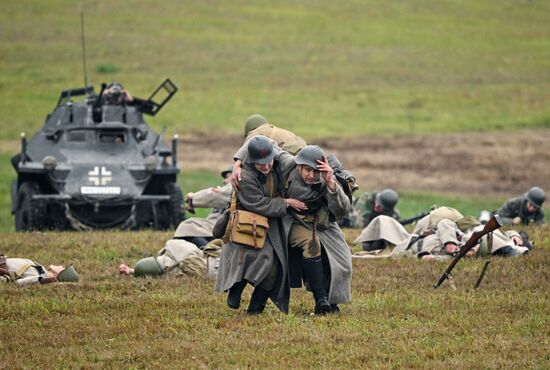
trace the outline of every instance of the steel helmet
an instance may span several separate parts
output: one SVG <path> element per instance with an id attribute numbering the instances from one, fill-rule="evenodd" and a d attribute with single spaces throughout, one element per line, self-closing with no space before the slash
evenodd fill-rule
<path id="1" fill-rule="evenodd" d="M 526 197 L 529 201 L 531 203 L 537 208 L 543 207 L 542 206 L 545 200 L 545 193 L 540 187 L 536 186 L 534 186 L 526 193 Z"/>
<path id="2" fill-rule="evenodd" d="M 259 114 L 254 114 L 250 116 L 246 119 L 244 131 L 245 131 L 245 137 L 251 131 L 257 128 L 263 124 L 268 122 L 265 117 Z"/>
<path id="3" fill-rule="evenodd" d="M 79 275 L 76 271 L 74 267 L 72 265 L 70 266 L 69 266 L 63 270 L 58 274 L 57 279 L 60 282 L 77 282 L 79 279 Z"/>
<path id="4" fill-rule="evenodd" d="M 270 162 L 275 157 L 276 153 L 274 149 L 273 142 L 269 139 L 262 135 L 258 135 L 249 140 L 248 145 L 248 155 L 246 161 L 247 163 L 258 164 L 266 164 Z"/>
<path id="5" fill-rule="evenodd" d="M 157 276 L 162 274 L 162 270 L 156 258 L 154 257 L 148 257 L 140 260 L 136 263 L 134 270 L 134 276 L 138 277 L 142 277 L 150 275 L 151 276 Z"/>
<path id="6" fill-rule="evenodd" d="M 306 165 L 315 169 L 317 169 L 317 165 L 318 165 L 317 161 L 319 160 L 324 161 L 324 152 L 318 146 L 314 145 L 307 145 L 301 149 L 298 153 L 295 158 L 295 163 L 299 165 Z"/>
<path id="7" fill-rule="evenodd" d="M 221 176 L 221 177 L 225 179 L 225 178 L 228 173 L 232 173 L 233 171 L 233 165 L 231 165 L 229 166 L 220 172 Z"/>
<path id="8" fill-rule="evenodd" d="M 381 206 L 386 212 L 391 211 L 393 210 L 398 202 L 398 193 L 391 189 L 386 189 L 381 192 L 377 193 L 375 200 L 375 202 Z"/>

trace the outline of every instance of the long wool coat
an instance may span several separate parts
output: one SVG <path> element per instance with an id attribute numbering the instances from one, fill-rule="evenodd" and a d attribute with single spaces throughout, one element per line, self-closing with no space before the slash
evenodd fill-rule
<path id="1" fill-rule="evenodd" d="M 325 261 L 324 265 L 327 278 L 328 299 L 331 304 L 347 303 L 351 301 L 351 278 L 352 274 L 351 253 L 341 230 L 335 221 L 347 214 L 351 206 L 348 198 L 339 184 L 337 183 L 336 191 L 332 194 L 328 191 L 326 183 L 321 178 L 319 183 L 312 186 L 305 183 L 302 179 L 296 167 L 290 168 L 286 166 L 288 173 L 283 176 L 288 179 L 284 192 L 286 197 L 298 199 L 313 207 L 310 203 L 314 199 L 320 208 L 325 208 L 330 214 L 329 221 L 327 225 L 317 227 L 316 234 L 320 241 L 323 256 Z M 295 216 L 289 213 L 283 220 L 285 231 L 287 236 Z M 301 287 L 300 274 L 292 273 L 291 282 L 292 287 Z M 294 271 L 300 269 L 298 261 L 291 261 L 291 267 Z M 312 230 L 312 223 L 304 223 L 308 228 Z"/>
<path id="2" fill-rule="evenodd" d="M 271 298 L 281 311 L 288 312 L 290 293 L 288 278 L 287 247 L 280 218 L 286 215 L 286 203 L 282 197 L 270 197 L 269 190 L 266 184 L 266 176 L 257 171 L 252 164 L 243 164 L 242 171 L 242 177 L 237 194 L 237 208 L 242 209 L 268 217 L 269 221 L 269 227 L 264 247 L 258 250 L 233 242 L 224 243 L 222 250 L 216 285 L 216 291 L 228 291 L 235 283 L 245 280 L 255 286 L 262 283 L 271 270 L 273 264 L 277 264 L 279 268 L 278 278 L 272 291 Z M 279 179 L 275 170 L 268 176 L 273 176 L 275 190 L 279 187 Z"/>

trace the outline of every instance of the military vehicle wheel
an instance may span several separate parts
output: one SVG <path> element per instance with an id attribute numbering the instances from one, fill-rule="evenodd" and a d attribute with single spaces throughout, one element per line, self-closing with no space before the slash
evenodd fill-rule
<path id="1" fill-rule="evenodd" d="M 43 229 L 45 225 L 46 208 L 43 202 L 32 200 L 33 195 L 40 194 L 40 189 L 37 183 L 33 182 L 24 182 L 19 188 L 17 195 L 17 206 L 15 220 L 16 231 L 30 231 Z"/>
<path id="2" fill-rule="evenodd" d="M 170 196 L 170 199 L 167 204 L 167 214 L 168 218 L 167 227 L 177 228 L 181 222 L 185 219 L 183 204 L 183 197 L 182 192 L 180 188 L 177 184 L 172 182 L 167 182 L 164 186 L 166 194 Z"/>

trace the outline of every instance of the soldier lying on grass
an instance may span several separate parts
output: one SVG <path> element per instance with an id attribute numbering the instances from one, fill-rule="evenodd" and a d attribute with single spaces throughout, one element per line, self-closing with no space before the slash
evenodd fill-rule
<path id="1" fill-rule="evenodd" d="M 19 285 L 36 284 L 42 284 L 58 282 L 78 282 L 79 276 L 73 266 L 65 267 L 61 265 L 51 265 L 46 268 L 42 265 L 32 260 L 23 258 L 9 258 L 0 254 L 0 282 L 14 282 Z"/>
<path id="2" fill-rule="evenodd" d="M 374 219 L 361 233 L 353 243 L 363 245 L 364 252 L 355 253 L 354 258 L 366 258 L 399 257 L 403 256 L 416 257 L 427 260 L 432 259 L 448 259 L 457 253 L 473 232 L 483 227 L 475 217 L 465 217 L 455 209 L 448 207 L 439 207 L 419 221 L 412 233 L 407 232 L 401 224 L 392 218 L 385 216 L 380 216 Z M 495 255 L 510 256 L 518 256 L 527 253 L 529 248 L 523 245 L 531 245 L 520 234 L 514 231 L 503 232 L 497 229 L 493 234 L 493 244 L 491 253 Z M 468 252 L 467 256 L 481 255 L 488 254 L 486 235 L 478 245 Z"/>
<path id="3" fill-rule="evenodd" d="M 118 270 L 120 274 L 129 275 L 133 275 L 137 277 L 169 275 L 178 276 L 185 275 L 206 278 L 215 278 L 219 261 L 219 257 L 221 244 L 221 240 L 214 240 L 205 246 L 203 251 L 193 244 L 184 240 L 171 239 L 167 241 L 164 247 L 158 252 L 157 256 L 146 257 L 138 261 L 133 268 L 124 263 L 120 264 Z"/>

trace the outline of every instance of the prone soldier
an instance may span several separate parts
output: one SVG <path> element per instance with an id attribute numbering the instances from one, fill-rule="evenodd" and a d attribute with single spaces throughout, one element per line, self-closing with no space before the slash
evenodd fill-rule
<path id="1" fill-rule="evenodd" d="M 138 277 L 171 275 L 176 277 L 185 275 L 190 276 L 214 279 L 216 277 L 221 245 L 221 241 L 217 240 L 211 241 L 202 251 L 192 243 L 184 240 L 171 239 L 166 242 L 164 247 L 158 252 L 157 256 L 152 256 L 141 259 L 137 262 L 133 268 L 124 263 L 120 264 L 118 270 L 120 274 L 131 275 Z"/>
<path id="2" fill-rule="evenodd" d="M 509 199 L 496 211 L 494 213 L 499 214 L 504 225 L 511 224 L 515 225 L 522 224 L 526 225 L 531 223 L 543 224 L 545 215 L 544 211 L 542 207 L 545 200 L 545 192 L 539 186 L 534 186 L 526 193 L 523 196 Z"/>
<path id="3" fill-rule="evenodd" d="M 79 276 L 75 269 L 72 265 L 66 268 L 61 265 L 51 265 L 47 268 L 40 264 L 30 259 L 22 258 L 9 258 L 0 254 L 0 282 L 14 282 L 19 285 L 36 284 L 43 284 L 57 282 L 78 282 Z"/>

